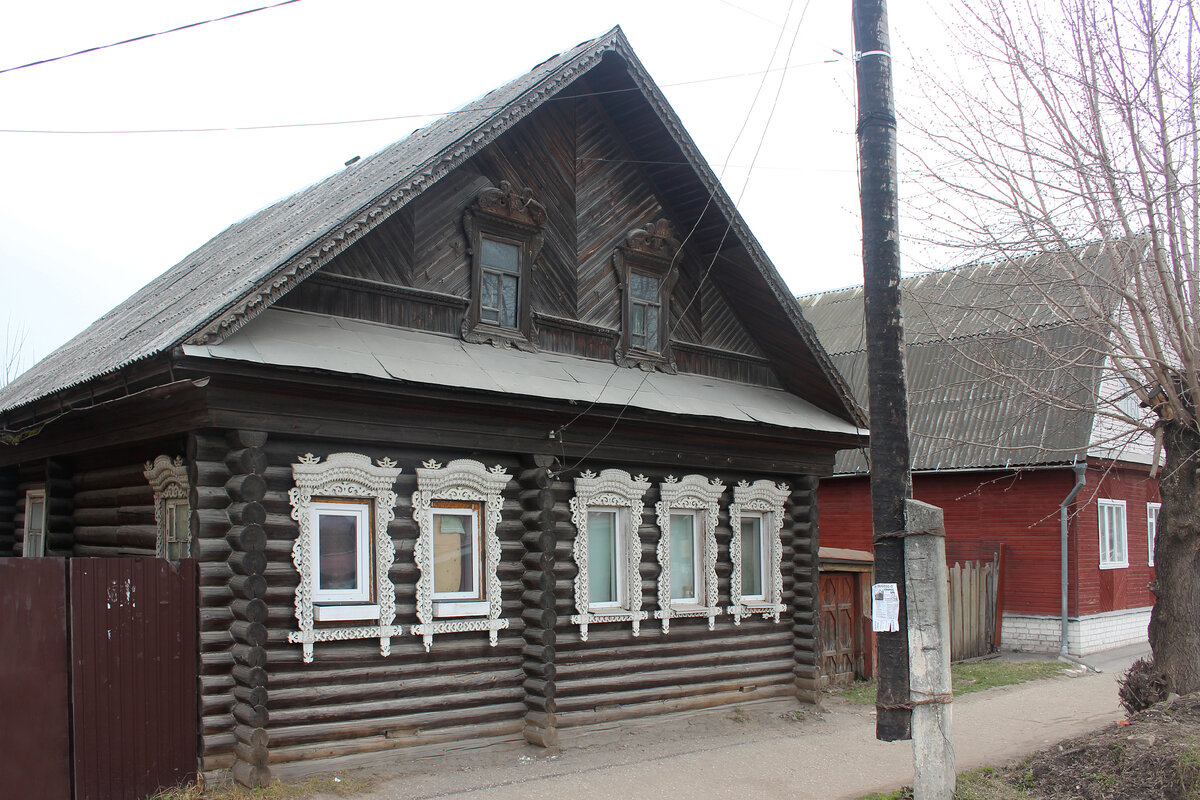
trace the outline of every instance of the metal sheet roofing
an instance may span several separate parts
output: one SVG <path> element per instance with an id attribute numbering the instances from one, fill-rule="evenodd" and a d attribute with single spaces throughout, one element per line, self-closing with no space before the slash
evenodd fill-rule
<path id="1" fill-rule="evenodd" d="M 1092 269 L 1107 269 L 1108 251 L 1095 244 L 1061 258 L 1054 254 L 928 273 L 903 279 L 901 309 L 905 329 L 911 453 L 913 470 L 956 470 L 1068 463 L 1086 456 L 1094 420 L 1091 408 L 1097 393 L 1105 355 L 1103 328 L 1097 321 L 1106 303 L 1099 281 L 1086 284 L 1084 293 L 1066 265 L 1077 259 L 1087 259 Z M 868 406 L 863 296 L 862 286 L 798 298 L 805 313 L 861 405 Z M 840 452 L 834 471 L 839 474 L 867 472 L 866 450 Z"/>
<path id="2" fill-rule="evenodd" d="M 786 391 L 695 375 L 650 373 L 620 368 L 607 362 L 554 353 L 530 353 L 465 342 L 455 337 L 395 328 L 387 325 L 272 308 L 219 345 L 183 345 L 185 355 L 312 369 L 384 379 L 505 394 L 617 406 L 628 405 L 646 410 L 840 434 L 866 434 L 851 424 Z"/>

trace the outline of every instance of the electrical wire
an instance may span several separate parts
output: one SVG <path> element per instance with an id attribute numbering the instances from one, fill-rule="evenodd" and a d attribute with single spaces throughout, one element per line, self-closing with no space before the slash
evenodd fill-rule
<path id="1" fill-rule="evenodd" d="M 248 15 L 254 13 L 298 2 L 300 0 L 282 0 L 282 2 L 246 10 L 223 16 L 204 20 L 187 24 L 166 30 L 137 36 L 108 44 L 91 47 L 70 53 L 1 69 L 0 74 L 6 73 L 63 60 L 69 58 L 140 41 L 205 25 Z"/>
<path id="2" fill-rule="evenodd" d="M 0 129 L 0 133 L 50 135 L 129 135 L 237 132 L 366 124 L 412 119 L 440 118 L 460 114 L 503 109 L 505 104 L 487 106 L 477 105 L 443 112 L 415 113 L 345 120 L 250 125 L 214 126 L 187 128 L 107 129 Z M 814 66 L 832 62 L 823 60 L 754 72 L 738 73 L 666 84 L 661 84 L 659 88 L 673 88 L 755 76 L 765 76 L 771 73 Z M 548 98 L 545 102 L 573 101 L 583 97 L 597 97 L 607 95 L 640 92 L 638 87 L 624 89 L 604 90 L 577 94 L 566 97 L 559 96 Z M 286 0 L 293 3 L 299 0 Z"/>

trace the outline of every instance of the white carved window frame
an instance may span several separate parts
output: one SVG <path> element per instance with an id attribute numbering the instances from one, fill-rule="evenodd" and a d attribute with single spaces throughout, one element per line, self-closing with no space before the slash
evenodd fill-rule
<path id="1" fill-rule="evenodd" d="M 173 516 L 178 515 L 181 506 L 190 514 L 188 502 L 189 484 L 187 476 L 187 470 L 182 458 L 178 456 L 173 459 L 164 454 L 156 457 L 152 462 L 146 461 L 143 474 L 154 492 L 154 504 L 157 533 L 156 540 L 156 557 L 161 558 L 170 558 L 171 544 L 174 540 L 172 521 Z M 189 532 L 184 549 L 190 555 L 191 545 Z"/>
<path id="2" fill-rule="evenodd" d="M 388 575 L 396 554 L 394 544 L 388 532 L 388 525 L 394 519 L 397 496 L 392 488 L 401 470 L 394 461 L 384 458 L 373 464 L 366 455 L 344 452 L 329 455 L 323 461 L 309 452 L 291 467 L 296 486 L 288 492 L 292 507 L 291 517 L 298 522 L 299 531 L 293 550 L 293 562 L 301 578 L 295 592 L 295 613 L 299 630 L 288 633 L 288 642 L 302 644 L 304 663 L 312 663 L 314 642 L 372 638 L 379 638 L 381 656 L 389 656 L 391 638 L 403 634 L 403 627 L 395 624 L 395 588 Z M 374 553 L 373 573 L 375 598 L 378 606 L 377 625 L 314 627 L 314 604 L 316 532 L 312 525 L 314 507 L 322 498 L 370 500 L 372 505 L 372 542 Z"/>
<path id="3" fill-rule="evenodd" d="M 640 632 L 640 621 L 649 617 L 648 612 L 641 610 L 642 593 L 640 572 L 641 544 L 639 529 L 644 509 L 644 495 L 651 485 L 643 475 L 632 477 L 628 472 L 617 469 L 605 469 L 597 476 L 590 469 L 574 480 L 575 495 L 570 501 L 573 522 L 577 531 L 573 547 L 573 553 L 577 568 L 574 591 L 577 614 L 571 616 L 570 621 L 580 626 L 580 639 L 587 641 L 589 624 L 630 621 L 635 638 Z M 628 529 L 624 538 L 625 545 L 624 568 L 626 608 L 593 610 L 589 604 L 588 549 L 588 511 L 593 508 L 614 508 L 628 512 Z M 623 519 L 625 514 L 618 514 L 618 525 Z"/>
<path id="4" fill-rule="evenodd" d="M 789 486 L 762 479 L 751 484 L 743 480 L 734 487 L 734 500 L 729 509 L 731 535 L 730 546 L 730 557 L 732 564 L 729 613 L 737 625 L 745 617 L 759 614 L 764 618 L 780 622 L 780 613 L 787 609 L 782 601 L 783 591 L 782 568 L 782 540 L 781 535 L 784 519 L 784 505 L 790 492 Z M 762 548 L 765 552 L 764 561 L 768 567 L 763 577 L 764 595 L 760 600 L 742 597 L 741 576 L 742 565 L 741 526 L 742 516 L 748 512 L 761 515 Z"/>
<path id="5" fill-rule="evenodd" d="M 707 617 L 710 631 L 715 628 L 715 617 L 723 613 L 719 605 L 718 585 L 716 572 L 717 550 L 716 531 L 719 515 L 719 501 L 727 486 L 718 479 L 709 480 L 700 475 L 690 474 L 680 480 L 668 475 L 660 485 L 660 499 L 655 506 L 660 535 L 657 553 L 660 569 L 658 584 L 659 610 L 654 615 L 661 620 L 664 634 L 668 632 L 670 618 L 691 617 Z M 703 597 L 694 604 L 671 599 L 670 532 L 670 517 L 674 511 L 690 511 L 699 515 L 703 525 L 700 570 L 703 577 Z"/>
<path id="6" fill-rule="evenodd" d="M 417 625 L 411 626 L 411 634 L 423 636 L 425 650 L 430 651 L 434 634 L 487 630 L 491 646 L 497 645 L 498 631 L 510 627 L 510 620 L 501 618 L 502 602 L 498 568 L 502 551 L 496 529 L 502 517 L 502 492 L 511 477 L 499 464 L 489 469 L 476 460 L 457 459 L 444 466 L 430 459 L 417 469 L 418 488 L 412 497 L 412 512 L 419 529 L 418 539 L 414 549 L 414 559 L 420 572 L 417 587 Z M 486 617 L 465 616 L 451 619 L 437 617 L 434 598 L 433 527 L 434 504 L 437 500 L 481 503 L 483 557 L 483 578 L 487 608 Z"/>

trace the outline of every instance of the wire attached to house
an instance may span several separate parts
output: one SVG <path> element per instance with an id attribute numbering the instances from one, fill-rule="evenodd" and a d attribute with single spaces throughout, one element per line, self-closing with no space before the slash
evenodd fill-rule
<path id="1" fill-rule="evenodd" d="M 187 24 L 166 30 L 142 35 L 107 44 L 92 47 L 62 55 L 35 61 L 11 67 L 0 69 L 0 74 L 6 73 L 63 60 L 69 58 L 140 41 L 205 25 L 248 15 L 254 13 L 298 2 L 300 0 L 283 0 L 274 4 L 246 10 L 223 16 L 204 20 Z"/>

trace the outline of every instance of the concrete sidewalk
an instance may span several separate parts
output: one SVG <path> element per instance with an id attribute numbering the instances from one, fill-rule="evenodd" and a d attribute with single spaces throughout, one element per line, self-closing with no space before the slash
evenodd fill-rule
<path id="1" fill-rule="evenodd" d="M 883 743 L 874 739 L 874 709 L 833 699 L 820 714 L 794 703 L 777 702 L 670 717 L 635 725 L 612 726 L 568 739 L 559 755 L 522 746 L 512 750 L 394 765 L 369 797 L 373 800 L 417 800 L 424 797 L 460 800 L 571 800 L 687 797 L 700 798 L 853 800 L 871 792 L 893 789 L 912 782 L 911 743 Z M 958 771 L 1005 762 L 1066 738 L 1098 728 L 1123 717 L 1117 698 L 1116 678 L 1149 648 L 1143 645 L 1102 654 L 1086 660 L 1103 672 L 1085 672 L 967 695 L 954 702 L 954 728 Z"/>

